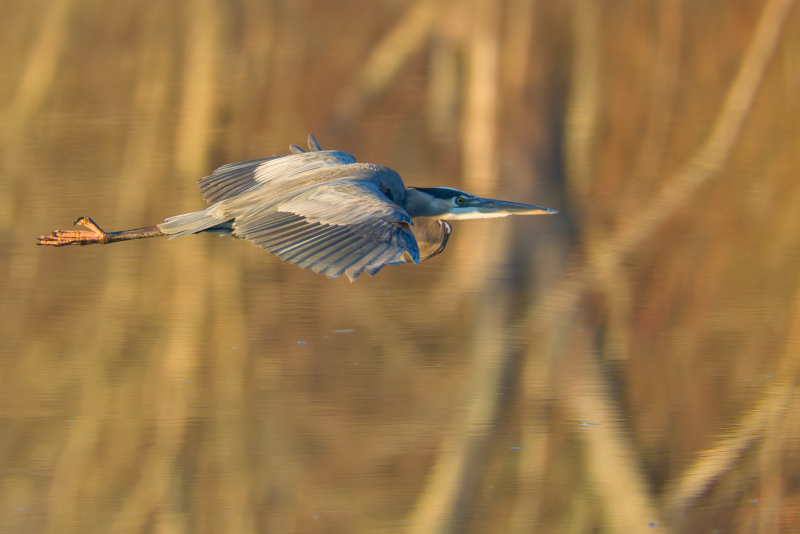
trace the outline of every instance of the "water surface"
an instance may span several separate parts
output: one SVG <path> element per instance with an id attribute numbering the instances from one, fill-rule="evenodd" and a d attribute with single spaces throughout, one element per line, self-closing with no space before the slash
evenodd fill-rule
<path id="1" fill-rule="evenodd" d="M 21 533 L 150 532 L 322 533 L 399 532 L 783 532 L 800 521 L 798 477 L 798 267 L 800 95 L 800 12 L 784 0 L 719 4 L 624 2 L 603 11 L 592 3 L 394 2 L 153 2 L 73 0 L 6 2 L 0 22 L 0 225 L 0 241 L 0 531 Z M 285 152 L 312 131 L 325 147 L 398 170 L 408 185 L 459 187 L 476 194 L 557 208 L 561 215 L 457 222 L 446 252 L 422 264 L 391 267 L 351 284 L 291 266 L 243 241 L 204 235 L 88 247 L 36 248 L 33 239 L 87 214 L 109 231 L 152 225 L 169 216 L 203 208 L 195 183 L 221 164 Z"/>

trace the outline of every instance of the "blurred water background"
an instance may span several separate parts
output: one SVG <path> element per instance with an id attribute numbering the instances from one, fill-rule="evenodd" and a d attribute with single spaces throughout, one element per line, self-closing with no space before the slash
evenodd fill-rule
<path id="1" fill-rule="evenodd" d="M 800 11 L 791 0 L 686 1 L 366 0 L 0 0 L 0 531 L 12 533 L 363 533 L 796 532 L 800 527 L 800 285 Z M 554 207 L 561 215 L 457 222 L 446 252 L 422 264 L 391 267 L 351 284 L 298 269 L 242 241 L 206 235 L 62 249 L 35 247 L 35 238 L 87 214 L 109 231 L 143 227 L 204 206 L 195 182 L 223 163 L 283 153 L 313 132 L 325 147 L 397 169 L 408 185 L 458 187 L 475 194 Z"/>

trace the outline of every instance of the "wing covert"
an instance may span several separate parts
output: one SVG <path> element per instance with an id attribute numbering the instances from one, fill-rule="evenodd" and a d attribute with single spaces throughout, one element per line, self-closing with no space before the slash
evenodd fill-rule
<path id="1" fill-rule="evenodd" d="M 219 167 L 211 175 L 200 180 L 198 184 L 202 195 L 209 205 L 247 192 L 267 184 L 287 181 L 307 172 L 319 169 L 355 163 L 355 158 L 346 152 L 338 151 L 316 151 L 269 157 L 228 164 Z"/>

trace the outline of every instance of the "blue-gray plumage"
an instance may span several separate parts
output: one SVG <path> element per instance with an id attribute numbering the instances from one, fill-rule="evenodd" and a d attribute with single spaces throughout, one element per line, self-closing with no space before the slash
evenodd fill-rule
<path id="1" fill-rule="evenodd" d="M 352 155 L 339 151 L 322 151 L 314 136 L 309 135 L 309 153 L 292 144 L 292 154 L 223 165 L 198 183 L 202 194 L 209 205 L 205 210 L 172 217 L 155 227 L 106 234 L 86 216 L 75 222 L 87 227 L 92 232 L 55 232 L 50 236 L 40 236 L 40 244 L 60 246 L 74 244 L 106 243 L 167 234 L 173 238 L 204 232 L 214 232 L 246 239 L 287 261 L 333 278 L 346 274 L 352 282 L 363 272 L 373 275 L 385 266 L 409 262 L 418 263 L 439 253 L 444 249 L 451 231 L 449 220 L 496 217 L 518 214 L 558 213 L 550 208 L 480 198 L 452 188 L 406 188 L 398 174 L 385 166 L 356 162 Z"/>

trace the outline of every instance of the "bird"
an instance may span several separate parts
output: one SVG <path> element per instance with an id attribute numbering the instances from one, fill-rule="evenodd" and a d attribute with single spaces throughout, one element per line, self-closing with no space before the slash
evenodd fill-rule
<path id="1" fill-rule="evenodd" d="M 406 187 L 398 173 L 382 165 L 358 162 L 347 152 L 321 149 L 315 137 L 309 134 L 307 152 L 293 143 L 290 147 L 292 153 L 223 165 L 198 182 L 199 190 L 209 206 L 203 210 L 171 217 L 154 226 L 116 232 L 104 232 L 90 217 L 79 217 L 74 224 L 87 230 L 57 231 L 38 238 L 38 245 L 55 246 L 102 244 L 161 236 L 176 238 L 205 232 L 242 238 L 288 262 L 335 279 L 346 273 L 352 283 L 364 272 L 372 276 L 385 266 L 411 262 L 417 264 L 442 252 L 453 229 L 448 221 L 536 214 L 556 214 L 557 210 L 540 206 L 483 198 L 449 187 Z"/>

